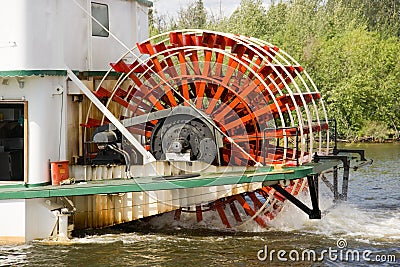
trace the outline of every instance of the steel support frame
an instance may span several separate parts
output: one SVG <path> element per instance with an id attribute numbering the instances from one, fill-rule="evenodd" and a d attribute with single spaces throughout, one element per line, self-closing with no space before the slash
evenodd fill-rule
<path id="1" fill-rule="evenodd" d="M 332 167 L 333 179 L 333 184 L 323 175 L 321 175 L 321 179 L 328 187 L 333 193 L 334 197 L 334 202 L 341 201 L 347 201 L 348 195 L 348 190 L 349 174 L 351 165 L 350 161 L 355 157 L 343 155 L 339 155 L 342 153 L 349 154 L 358 154 L 360 157 L 360 161 L 363 161 L 364 163 L 358 166 L 353 167 L 355 171 L 358 167 L 368 164 L 367 160 L 365 157 L 365 150 L 355 149 L 338 149 L 338 142 L 337 138 L 338 134 L 337 129 L 337 123 L 336 119 L 330 119 L 327 121 L 333 121 L 334 125 L 334 140 L 333 155 L 327 155 L 321 156 L 315 153 L 313 158 L 316 163 L 322 160 L 329 161 L 338 160 L 342 161 L 344 172 L 343 170 L 342 189 L 342 193 L 339 192 L 338 171 L 339 168 L 338 165 Z M 370 164 L 373 163 L 371 159 Z"/>
<path id="2" fill-rule="evenodd" d="M 341 193 L 339 192 L 338 173 L 338 167 L 336 166 L 333 167 L 333 186 L 327 186 L 333 191 L 334 197 L 334 201 L 347 201 L 348 189 L 348 185 L 350 173 L 350 161 L 352 158 L 347 156 L 341 155 L 332 155 L 322 156 L 315 154 L 314 157 L 314 162 L 318 162 L 322 160 L 338 160 L 342 161 L 343 165 L 343 169 L 342 188 Z M 324 182 L 326 183 L 327 181 L 325 178 Z"/>
<path id="3" fill-rule="evenodd" d="M 278 184 L 270 186 L 273 188 L 287 199 L 290 201 L 308 215 L 310 219 L 321 219 L 321 211 L 319 207 L 319 191 L 318 180 L 319 174 L 311 174 L 307 176 L 307 178 L 309 191 L 311 200 L 312 208 L 310 208 L 287 191 Z"/>
<path id="4" fill-rule="evenodd" d="M 333 154 L 336 155 L 340 154 L 341 153 L 352 153 L 359 154 L 360 156 L 360 160 L 363 161 L 367 161 L 367 159 L 365 157 L 365 150 L 353 149 L 337 149 L 337 148 L 333 150 Z"/>

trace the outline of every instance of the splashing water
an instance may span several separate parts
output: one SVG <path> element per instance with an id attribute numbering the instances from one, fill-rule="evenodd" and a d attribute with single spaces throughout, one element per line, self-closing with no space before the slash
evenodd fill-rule
<path id="1" fill-rule="evenodd" d="M 244 228 L 240 228 L 240 231 L 259 233 L 261 232 L 282 231 L 288 232 L 293 231 L 297 231 L 321 235 L 332 238 L 346 237 L 351 238 L 357 238 L 357 240 L 367 242 L 375 242 L 384 241 L 395 242 L 400 239 L 400 209 L 389 211 L 370 210 L 361 208 L 353 204 L 342 202 L 335 205 L 330 198 L 321 198 L 320 205 L 323 215 L 321 220 L 309 220 L 308 215 L 292 204 L 286 201 L 284 207 L 274 220 L 270 221 L 267 228 L 262 228 L 255 222 L 248 223 Z M 235 228 L 227 229 L 216 212 L 207 212 L 203 214 L 203 221 L 197 223 L 195 214 L 191 213 L 182 213 L 180 221 L 174 220 L 174 213 L 171 212 L 152 219 L 149 223 L 151 228 L 157 230 L 203 229 L 207 229 L 223 231 L 239 231 Z M 309 205 L 309 196 L 305 194 L 301 194 L 298 198 Z M 227 216 L 229 217 L 229 210 L 226 210 Z"/>

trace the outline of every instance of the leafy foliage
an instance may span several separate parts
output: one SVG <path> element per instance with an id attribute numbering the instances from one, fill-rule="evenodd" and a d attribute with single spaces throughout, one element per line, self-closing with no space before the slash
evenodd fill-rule
<path id="1" fill-rule="evenodd" d="M 265 25 L 267 20 L 266 19 L 266 10 L 263 5 L 261 0 L 241 0 L 240 6 L 235 10 L 228 20 L 227 31 L 229 32 L 260 38 L 266 34 L 266 29 Z"/>
<path id="2" fill-rule="evenodd" d="M 176 23 L 176 27 L 179 28 L 187 28 L 200 29 L 206 27 L 207 21 L 207 16 L 205 8 L 202 0 L 198 0 L 198 1 L 191 3 L 186 9 L 182 7 L 178 13 L 179 15 Z"/>
<path id="3" fill-rule="evenodd" d="M 340 135 L 345 138 L 371 137 L 377 139 L 384 138 L 394 135 L 399 138 L 400 125 L 400 0 L 274 0 L 266 9 L 261 0 L 242 0 L 239 6 L 230 17 L 215 16 L 206 12 L 202 0 L 196 0 L 179 11 L 178 18 L 160 18 L 149 13 L 152 33 L 180 28 L 202 28 L 236 33 L 264 39 L 284 49 L 305 66 L 323 95 L 330 115 L 338 120 Z"/>

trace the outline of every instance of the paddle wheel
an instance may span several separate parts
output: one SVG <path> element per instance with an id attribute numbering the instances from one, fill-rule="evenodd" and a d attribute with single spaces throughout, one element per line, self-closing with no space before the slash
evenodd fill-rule
<path id="1" fill-rule="evenodd" d="M 278 192 L 271 186 L 265 186 L 254 191 L 238 194 L 203 205 L 198 205 L 194 208 L 186 207 L 175 211 L 175 220 L 180 220 L 182 212 L 189 213 L 195 213 L 196 215 L 197 222 L 201 222 L 203 219 L 203 213 L 210 212 L 217 212 L 223 224 L 226 228 L 239 228 L 244 226 L 249 222 L 253 220 L 260 226 L 264 228 L 268 225 L 268 222 L 274 219 L 281 210 L 286 199 L 283 195 Z M 285 186 L 277 185 L 290 194 L 294 196 L 298 195 L 302 191 L 307 189 L 307 179 L 298 179 Z"/>
<path id="2" fill-rule="evenodd" d="M 94 94 L 137 141 L 136 145 L 132 146 L 126 135 L 117 129 L 104 114 L 91 104 L 88 109 L 86 121 L 83 125 L 85 132 L 85 138 L 90 147 L 92 140 L 121 140 L 122 147 L 100 149 L 86 148 L 85 159 L 90 162 L 102 162 L 103 158 L 131 165 L 145 164 L 151 161 L 190 162 L 200 161 L 209 166 L 228 167 L 242 167 L 243 171 L 261 166 L 274 166 L 278 173 L 283 166 L 301 166 L 310 162 L 314 152 L 323 155 L 329 154 L 330 146 L 328 120 L 320 94 L 307 73 L 292 57 L 274 45 L 255 38 L 202 30 L 181 30 L 158 35 L 138 44 L 116 62 L 111 64 L 111 69 L 96 86 Z M 257 190 L 235 194 L 210 202 L 197 204 L 193 207 L 181 207 L 175 214 L 178 220 L 181 211 L 195 212 L 198 221 L 202 220 L 203 211 L 216 211 L 227 228 L 240 224 L 249 217 L 264 227 L 280 211 L 286 198 L 282 193 L 282 189 L 294 196 L 308 188 L 307 178 L 288 181 L 266 182 Z M 228 219 L 227 214 L 231 215 L 235 219 Z"/>

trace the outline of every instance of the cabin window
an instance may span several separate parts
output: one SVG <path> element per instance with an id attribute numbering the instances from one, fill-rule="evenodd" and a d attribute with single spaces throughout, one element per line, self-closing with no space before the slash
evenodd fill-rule
<path id="1" fill-rule="evenodd" d="M 99 23 L 98 24 L 93 18 L 92 21 L 92 36 L 107 37 L 109 36 L 109 33 L 101 26 L 99 24 L 103 25 L 108 31 L 109 29 L 109 17 L 108 6 L 105 4 L 96 3 L 92 2 L 91 5 L 91 11 L 92 15 Z"/>

